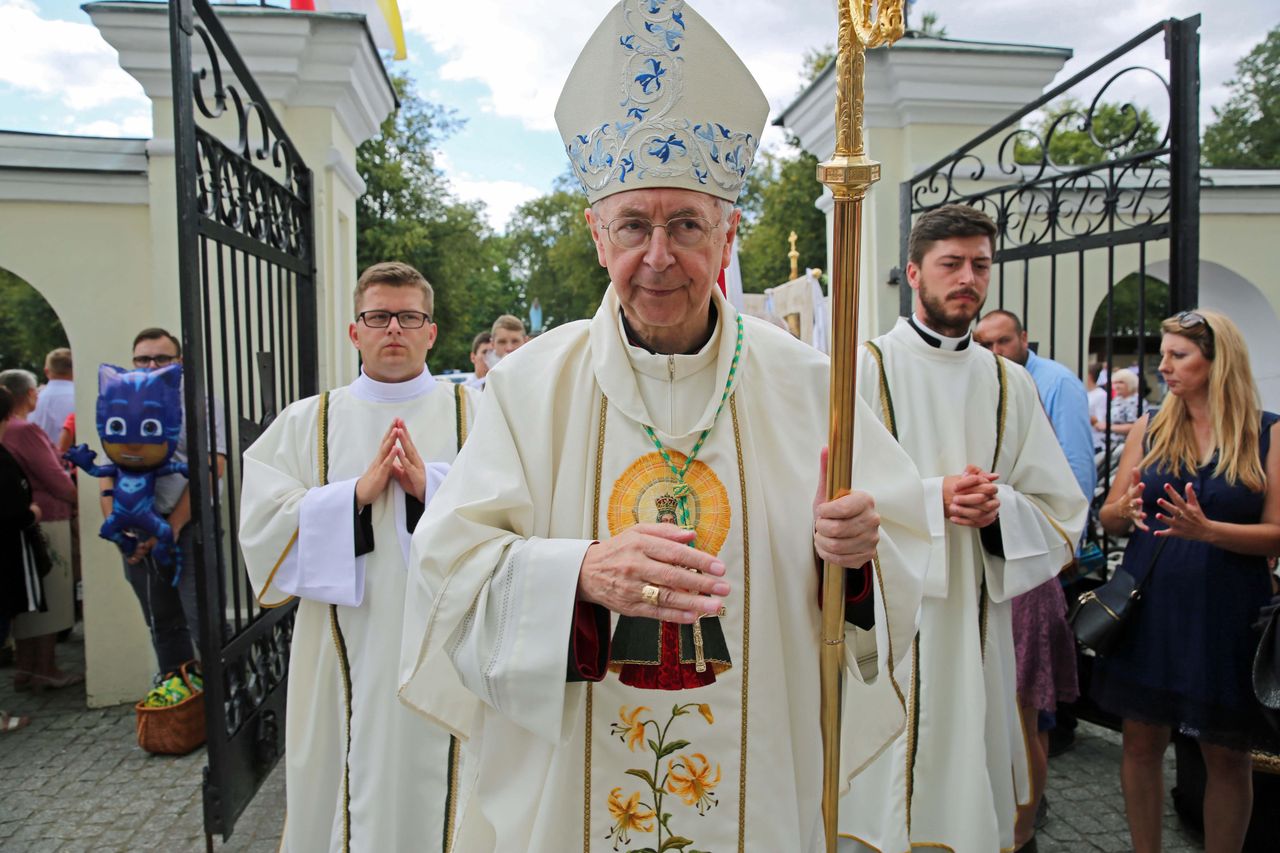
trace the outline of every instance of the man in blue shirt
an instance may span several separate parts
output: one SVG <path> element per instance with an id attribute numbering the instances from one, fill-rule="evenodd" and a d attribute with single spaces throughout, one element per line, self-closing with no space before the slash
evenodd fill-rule
<path id="1" fill-rule="evenodd" d="M 1072 470 L 1086 498 L 1092 500 L 1097 478 L 1087 395 L 1082 381 L 1066 367 L 1056 361 L 1038 356 L 1029 347 L 1027 333 L 1017 315 L 1003 310 L 995 310 L 985 314 L 975 329 L 974 339 L 984 347 L 1026 368 L 1036 384 L 1041 400 Z"/>
<path id="2" fill-rule="evenodd" d="M 1074 640 L 1065 620 L 1066 602 L 1060 584 L 1052 581 L 1016 598 L 1013 603 L 1013 627 L 1017 666 L 1018 695 L 1028 746 L 1032 783 L 1032 803 L 1019 809 L 1015 839 L 1023 842 L 1032 836 L 1046 781 L 1050 730 L 1054 728 L 1059 701 L 1068 704 L 1078 696 Z M 1017 315 L 1000 309 L 987 313 L 974 330 L 974 341 L 1025 368 L 1034 380 L 1042 403 L 1076 479 L 1086 498 L 1092 500 L 1097 478 L 1087 393 L 1081 380 L 1066 367 L 1053 360 L 1037 356 L 1029 347 L 1027 333 Z"/>

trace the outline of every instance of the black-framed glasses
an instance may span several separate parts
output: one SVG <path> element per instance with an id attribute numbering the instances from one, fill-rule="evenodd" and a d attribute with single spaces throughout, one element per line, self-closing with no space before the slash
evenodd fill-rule
<path id="1" fill-rule="evenodd" d="M 646 247 L 650 241 L 655 228 L 664 228 L 670 241 L 676 246 L 683 249 L 695 249 L 704 246 L 720 223 L 713 223 L 702 217 L 681 216 L 672 218 L 664 224 L 637 217 L 622 217 L 613 220 L 603 226 L 615 246 L 628 250 Z"/>
<path id="2" fill-rule="evenodd" d="M 393 318 L 396 320 L 401 329 L 419 329 L 431 321 L 429 314 L 419 311 L 403 311 L 393 312 L 382 310 L 361 311 L 357 316 L 357 322 L 363 321 L 368 328 L 388 328 Z"/>
<path id="3" fill-rule="evenodd" d="M 151 367 L 164 367 L 177 361 L 179 356 L 164 354 L 157 355 L 137 355 L 132 358 L 132 362 L 135 367 L 140 369 Z"/>

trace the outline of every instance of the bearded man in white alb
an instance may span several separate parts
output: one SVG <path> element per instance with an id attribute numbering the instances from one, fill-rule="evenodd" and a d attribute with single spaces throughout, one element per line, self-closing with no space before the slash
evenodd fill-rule
<path id="1" fill-rule="evenodd" d="M 1025 369 L 973 343 L 970 328 L 987 296 L 997 226 L 984 214 L 968 206 L 948 205 L 920 215 L 910 235 L 908 278 L 917 295 L 914 313 L 860 351 L 858 389 L 915 461 L 922 476 L 932 541 L 918 638 L 896 681 L 910 686 L 908 727 L 901 737 L 855 780 L 839 811 L 841 831 L 873 851 L 903 851 L 916 847 L 949 849 L 961 853 L 992 853 L 1013 848 L 1016 808 L 1030 800 L 1027 754 L 1018 712 L 1010 600 L 1054 578 L 1071 559 L 1086 518 L 1087 504 L 1042 407 L 1034 381 Z"/>
<path id="2" fill-rule="evenodd" d="M 556 118 L 591 207 L 586 213 L 599 259 L 612 281 L 594 318 L 554 328 L 506 358 L 492 371 L 473 435 L 415 535 L 411 569 L 433 607 L 401 698 L 466 741 L 458 851 L 750 850 L 801 853 L 822 849 L 819 690 L 820 613 L 815 553 L 851 569 L 848 612 L 867 630 L 850 623 L 850 678 L 886 679 L 914 632 L 927 543 L 920 485 L 911 463 L 863 404 L 860 409 L 852 494 L 830 502 L 820 499 L 829 377 L 827 358 L 771 325 L 737 314 L 714 284 L 728 262 L 740 215 L 732 206 L 744 182 L 769 106 L 747 70 L 706 21 L 684 3 L 625 0 L 610 12 L 583 51 L 561 96 Z M 849 703 L 851 772 L 902 727 L 905 705 L 895 701 L 872 709 Z"/>
<path id="3" fill-rule="evenodd" d="M 426 723 L 397 702 L 403 620 L 418 620 L 410 632 L 421 632 L 423 607 L 406 607 L 406 567 L 410 537 L 460 447 L 471 418 L 471 391 L 434 380 L 424 362 L 438 331 L 431 321 L 433 290 L 419 272 L 406 264 L 390 262 L 372 265 L 359 279 L 349 335 L 362 360 L 362 373 L 351 385 L 289 405 L 245 454 L 240 533 L 247 568 L 260 603 L 269 608 L 300 598 L 291 646 L 286 733 L 286 825 L 281 850 L 297 853 L 324 851 L 448 851 L 459 750 L 447 733 Z"/>

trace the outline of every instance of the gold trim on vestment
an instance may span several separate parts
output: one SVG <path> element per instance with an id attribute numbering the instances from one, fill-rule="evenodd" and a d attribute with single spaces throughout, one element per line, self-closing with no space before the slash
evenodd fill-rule
<path id="1" fill-rule="evenodd" d="M 448 853 L 452 850 L 455 831 L 456 831 L 457 793 L 459 789 L 459 780 L 461 760 L 461 741 L 455 736 L 451 735 L 448 758 L 448 767 L 446 797 L 445 822 L 443 833 L 443 853 Z"/>
<path id="2" fill-rule="evenodd" d="M 339 669 L 343 684 L 343 695 L 346 731 L 343 764 L 342 797 L 343 840 L 342 853 L 349 853 L 350 847 L 350 763 L 352 704 L 352 692 L 350 666 L 344 637 L 342 633 L 337 613 L 337 605 L 329 604 L 331 632 L 339 664 Z"/>
<path id="3" fill-rule="evenodd" d="M 740 484 L 743 552 L 743 620 L 740 758 L 739 803 L 739 829 L 738 852 L 745 853 L 745 835 L 747 791 L 748 743 L 749 670 L 750 604 L 750 558 L 747 489 L 739 423 L 736 407 L 736 389 L 729 402 L 734 434 Z"/>
<path id="4" fill-rule="evenodd" d="M 329 423 L 329 404 L 330 394 L 327 390 L 320 395 L 317 428 L 318 435 L 317 444 L 317 451 L 318 483 L 323 486 L 328 484 L 329 461 L 327 444 Z"/>
<path id="5" fill-rule="evenodd" d="M 881 571 L 877 553 L 872 562 L 881 600 L 886 613 L 886 631 L 888 650 L 888 673 L 890 681 L 904 714 L 907 710 L 907 701 L 894 672 L 895 655 L 893 649 L 893 637 L 887 620 L 888 606 L 887 597 L 885 591 L 883 576 Z"/>
<path id="6" fill-rule="evenodd" d="M 995 355 L 998 378 L 997 435 L 996 444 L 992 464 L 992 472 L 996 470 L 1002 448 L 1007 416 L 1007 379 L 1006 366 L 1003 357 Z"/>
<path id="7" fill-rule="evenodd" d="M 317 480 L 320 485 L 327 485 L 328 465 L 327 440 L 328 434 L 328 409 L 329 391 L 320 394 L 317 424 Z M 279 602 L 269 603 L 263 601 L 279 569 L 298 539 L 299 531 L 295 530 L 290 540 L 275 563 L 262 589 L 262 593 L 256 597 L 256 601 L 261 609 L 273 609 L 286 605 L 297 597 L 291 595 Z"/>
<path id="8" fill-rule="evenodd" d="M 1005 360 L 1000 355 L 994 355 L 997 369 L 998 391 L 996 434 L 996 441 L 991 468 L 991 472 L 996 472 L 1003 444 L 1007 421 L 1008 392 L 1007 387 L 1007 374 Z M 987 642 L 990 601 L 984 565 L 979 595 L 979 609 L 980 649 L 981 659 L 985 669 L 985 653 Z"/>
<path id="9" fill-rule="evenodd" d="M 586 683 L 584 750 L 584 802 L 583 845 L 584 853 L 590 853 L 591 800 L 590 789 L 592 758 L 593 694 L 593 682 Z M 598 542 L 603 461 L 608 405 L 607 396 L 602 393 L 601 398 L 595 464 L 595 470 L 591 528 L 591 539 Z"/>
<path id="10" fill-rule="evenodd" d="M 261 609 L 274 609 L 285 605 L 294 600 L 297 596 L 290 595 L 280 602 L 268 603 L 262 600 L 269 589 L 279 569 L 287 556 L 296 543 L 300 532 L 296 529 L 291 538 L 273 567 L 264 586 L 261 594 L 256 597 L 257 603 Z"/>
<path id="11" fill-rule="evenodd" d="M 911 831 L 914 788 L 914 773 L 917 754 L 920 711 L 920 700 L 919 696 L 920 684 L 919 675 L 920 659 L 919 638 L 920 630 L 918 629 L 913 641 L 911 689 L 909 695 L 909 708 L 905 762 L 906 766 L 905 779 L 905 814 L 908 839 Z"/>
<path id="12" fill-rule="evenodd" d="M 868 341 L 866 346 L 876 362 L 878 370 L 881 408 L 885 424 L 892 436 L 897 440 L 898 436 L 896 421 L 896 416 L 894 412 L 887 376 L 884 368 L 882 352 L 874 342 Z"/>

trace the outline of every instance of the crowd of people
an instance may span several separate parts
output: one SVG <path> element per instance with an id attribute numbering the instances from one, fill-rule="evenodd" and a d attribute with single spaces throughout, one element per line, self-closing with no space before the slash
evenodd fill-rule
<path id="1" fill-rule="evenodd" d="M 595 315 L 529 339 L 523 322 L 505 314 L 473 339 L 467 383 L 438 382 L 425 363 L 436 338 L 433 286 L 413 267 L 392 260 L 367 267 L 355 285 L 349 336 L 363 367 L 353 383 L 289 405 L 245 453 L 238 542 L 261 607 L 298 600 L 288 683 L 285 851 L 799 850 L 823 850 L 818 624 L 822 606 L 842 607 L 846 633 L 840 850 L 1032 851 L 1045 819 L 1050 737 L 1082 689 L 1064 589 L 1096 524 L 1127 539 L 1122 568 L 1145 586 L 1120 646 L 1097 662 L 1087 691 L 1099 706 L 1123 719 L 1122 781 L 1133 849 L 1160 850 L 1163 754 L 1175 730 L 1197 739 L 1206 767 L 1206 850 L 1240 851 L 1252 808 L 1252 622 L 1274 592 L 1268 560 L 1280 554 L 1280 457 L 1269 454 L 1278 418 L 1261 410 L 1242 335 L 1223 314 L 1186 310 L 1164 321 L 1158 372 L 1169 393 L 1153 415 L 1134 371 L 1091 366 L 1085 380 L 1036 351 L 1022 317 L 1003 309 L 984 312 L 998 228 L 982 211 L 955 203 L 921 214 L 909 235 L 906 277 L 915 297 L 911 314 L 861 348 L 851 493 L 826 498 L 829 360 L 781 330 L 736 311 L 716 286 L 740 224 L 739 198 L 769 106 L 733 50 L 688 6 L 622 0 L 583 48 L 555 116 L 585 195 L 585 217 L 609 286 Z M 4 613 L 19 644 L 15 684 L 54 689 L 82 678 L 55 667 L 52 638 L 73 619 L 70 558 L 58 571 L 76 491 L 53 446 L 68 426 L 69 355 L 49 359 L 47 401 L 25 371 L 0 373 L 0 546 L 6 554 Z M 141 538 L 122 557 L 151 634 L 161 686 L 196 656 L 194 574 L 174 580 Z M 180 342 L 163 329 L 145 329 L 133 340 L 133 366 L 147 371 L 182 362 Z M 180 476 L 156 494 L 180 553 L 192 549 L 189 494 Z M 1093 520 L 1098 452 L 1122 444 L 1115 481 Z M 846 571 L 846 600 L 822 602 L 817 562 Z M 219 423 L 208 454 L 220 473 L 227 440 Z"/>

